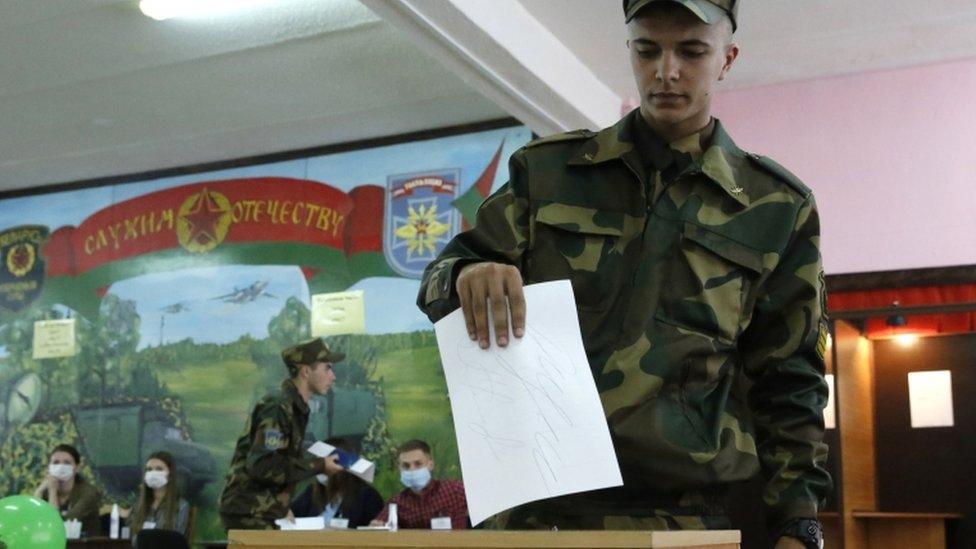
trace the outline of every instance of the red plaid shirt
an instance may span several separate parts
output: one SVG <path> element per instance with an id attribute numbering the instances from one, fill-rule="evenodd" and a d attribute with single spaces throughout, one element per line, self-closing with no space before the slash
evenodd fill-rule
<path id="1" fill-rule="evenodd" d="M 376 520 L 386 522 L 388 519 L 389 503 L 397 504 L 398 527 L 408 529 L 431 529 L 431 518 L 450 517 L 452 529 L 467 529 L 468 511 L 463 483 L 458 480 L 438 480 L 432 479 L 424 489 L 418 494 L 408 488 L 390 498 L 385 507 Z"/>

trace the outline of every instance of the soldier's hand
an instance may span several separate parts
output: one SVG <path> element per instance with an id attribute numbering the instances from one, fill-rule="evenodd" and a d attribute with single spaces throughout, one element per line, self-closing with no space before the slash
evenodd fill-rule
<path id="1" fill-rule="evenodd" d="M 512 334 L 520 338 L 524 335 L 526 310 L 523 292 L 523 282 L 520 272 L 514 266 L 490 262 L 482 262 L 468 265 L 462 268 L 455 283 L 469 336 L 473 340 L 478 341 L 481 348 L 486 349 L 490 348 L 488 307 L 491 306 L 491 318 L 495 331 L 497 344 L 501 347 L 507 346 L 509 339 L 509 310 L 511 314 Z"/>
<path id="2" fill-rule="evenodd" d="M 384 526 L 385 524 L 384 522 L 380 520 L 375 519 L 370 522 L 370 526 Z"/>
<path id="3" fill-rule="evenodd" d="M 285 517 L 284 518 L 289 522 L 293 524 L 296 522 L 295 517 L 293 511 L 289 509 L 289 510 Z"/>
<path id="4" fill-rule="evenodd" d="M 328 475 L 333 475 L 337 473 L 341 472 L 346 469 L 338 463 L 339 456 L 336 454 L 332 454 L 323 458 L 325 463 L 325 473 Z"/>

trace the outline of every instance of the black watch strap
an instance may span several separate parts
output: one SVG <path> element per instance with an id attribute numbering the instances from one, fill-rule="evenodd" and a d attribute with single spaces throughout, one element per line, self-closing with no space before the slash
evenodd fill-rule
<path id="1" fill-rule="evenodd" d="M 778 537 L 791 537 L 797 539 L 803 543 L 807 549 L 823 549 L 823 542 L 822 525 L 817 519 L 799 518 L 788 522 L 780 529 Z"/>

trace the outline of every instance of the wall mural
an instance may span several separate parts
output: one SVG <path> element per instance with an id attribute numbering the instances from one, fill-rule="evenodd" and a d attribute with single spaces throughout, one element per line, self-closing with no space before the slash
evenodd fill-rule
<path id="1" fill-rule="evenodd" d="M 441 476 L 460 477 L 455 436 L 432 326 L 414 304 L 422 270 L 452 236 L 470 224 L 481 201 L 508 178 L 507 157 L 531 138 L 528 128 L 513 127 L 295 160 L 146 181 L 0 200 L 0 470 L 0 494 L 31 493 L 43 478 L 50 450 L 58 443 L 72 443 L 82 451 L 81 473 L 94 480 L 109 501 L 131 506 L 147 455 L 165 449 L 177 457 L 185 491 L 198 510 L 195 539 L 218 539 L 224 536 L 215 507 L 235 441 L 254 402 L 287 375 L 278 351 L 309 335 L 311 295 L 325 292 L 364 290 L 367 333 L 331 337 L 349 357 L 336 367 L 338 381 L 331 395 L 313 400 L 308 437 L 346 436 L 361 442 L 365 456 L 380 464 L 375 485 L 385 497 L 401 489 L 392 461 L 395 444 L 416 436 L 432 442 Z M 35 321 L 75 318 L 75 351 L 70 357 L 35 358 Z"/>

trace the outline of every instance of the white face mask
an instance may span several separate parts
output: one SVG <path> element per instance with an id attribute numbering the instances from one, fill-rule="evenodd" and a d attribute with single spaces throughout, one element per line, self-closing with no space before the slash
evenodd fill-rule
<path id="1" fill-rule="evenodd" d="M 317 473 L 316 478 L 319 483 L 323 485 L 327 485 L 329 480 L 327 475 L 325 474 L 318 474 Z"/>
<path id="2" fill-rule="evenodd" d="M 74 476 L 74 466 L 66 463 L 49 464 L 49 474 L 51 475 L 60 481 L 66 481 L 70 479 Z"/>
<path id="3" fill-rule="evenodd" d="M 145 482 L 147 486 L 153 489 L 157 489 L 166 486 L 168 479 L 168 473 L 164 471 L 147 471 L 144 476 Z"/>

